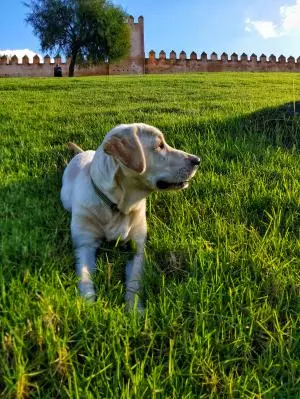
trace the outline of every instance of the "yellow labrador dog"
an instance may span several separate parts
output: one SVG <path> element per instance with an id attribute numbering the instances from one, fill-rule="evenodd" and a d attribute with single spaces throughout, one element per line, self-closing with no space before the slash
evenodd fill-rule
<path id="1" fill-rule="evenodd" d="M 112 129 L 96 151 L 83 151 L 73 143 L 69 144 L 78 154 L 73 158 L 64 171 L 61 193 L 61 198 L 64 208 L 72 213 L 71 224 L 71 233 L 77 260 L 76 268 L 79 279 L 79 290 L 81 295 L 91 300 L 95 300 L 95 292 L 91 276 L 96 264 L 96 250 L 102 240 L 134 240 L 136 244 L 136 253 L 133 259 L 126 265 L 126 300 L 128 308 L 133 308 L 135 296 L 139 294 L 141 276 L 143 271 L 144 251 L 147 230 L 146 217 L 146 196 L 154 191 L 177 190 L 188 187 L 188 182 L 194 175 L 200 162 L 199 157 L 172 148 L 167 144 L 161 131 L 154 127 L 140 123 L 120 125 Z M 137 307 L 142 310 L 142 304 L 137 297 Z"/>

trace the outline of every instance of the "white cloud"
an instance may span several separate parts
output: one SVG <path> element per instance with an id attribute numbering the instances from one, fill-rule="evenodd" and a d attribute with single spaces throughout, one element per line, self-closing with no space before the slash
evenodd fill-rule
<path id="1" fill-rule="evenodd" d="M 300 31 L 300 0 L 296 0 L 296 4 L 291 6 L 282 6 L 280 9 L 280 13 L 282 17 L 282 28 L 284 32 L 289 33 L 287 32 L 292 32 L 295 30 Z"/>
<path id="2" fill-rule="evenodd" d="M 278 34 L 278 29 L 275 24 L 271 21 L 263 21 L 261 20 L 253 21 L 247 18 L 246 23 L 245 30 L 249 32 L 250 32 L 254 29 L 255 30 L 265 39 L 276 37 L 280 36 L 279 32 Z"/>
<path id="3" fill-rule="evenodd" d="M 27 55 L 29 59 L 29 62 L 32 63 L 33 59 L 33 58 L 36 54 L 40 57 L 40 61 L 43 62 L 43 56 L 28 49 L 11 50 L 7 49 L 8 50 L 1 50 L 0 48 L 0 56 L 6 55 L 8 58 L 9 60 L 12 56 L 16 55 L 18 58 L 18 63 L 22 63 L 22 60 L 23 56 Z"/>
<path id="4" fill-rule="evenodd" d="M 296 0 L 296 4 L 289 6 L 285 5 L 281 6 L 279 10 L 280 18 L 280 22 L 277 26 L 273 21 L 261 20 L 256 20 L 246 19 L 245 31 L 249 32 L 256 31 L 265 39 L 284 36 L 289 35 L 296 33 L 300 33 L 300 0 Z"/>

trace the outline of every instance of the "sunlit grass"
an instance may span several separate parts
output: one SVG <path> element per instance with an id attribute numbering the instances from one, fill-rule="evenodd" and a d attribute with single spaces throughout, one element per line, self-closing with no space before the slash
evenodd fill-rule
<path id="1" fill-rule="evenodd" d="M 104 77 L 61 79 L 0 79 L 0 207 L 1 225 L 0 248 L 1 261 L 0 278 L 0 398 L 298 398 L 300 393 L 299 277 L 300 255 L 300 118 L 283 112 L 279 107 L 300 97 L 300 77 L 295 74 L 211 74 L 128 77 Z M 124 303 L 124 265 L 129 255 L 122 246 L 107 245 L 99 253 L 95 280 L 98 298 L 92 307 L 78 297 L 72 246 L 69 233 L 69 216 L 59 202 L 62 171 L 71 155 L 64 144 L 71 140 L 85 149 L 97 148 L 107 131 L 118 123 L 143 122 L 157 126 L 164 132 L 168 143 L 202 157 L 201 166 L 189 189 L 178 193 L 154 194 L 148 200 L 149 239 L 147 243 L 144 285 L 145 318 L 137 318 L 135 314 L 126 314 Z"/>

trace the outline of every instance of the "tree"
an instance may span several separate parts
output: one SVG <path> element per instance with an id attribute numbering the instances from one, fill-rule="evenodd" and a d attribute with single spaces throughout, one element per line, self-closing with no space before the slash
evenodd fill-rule
<path id="1" fill-rule="evenodd" d="M 25 21 L 33 26 L 34 33 L 39 37 L 42 50 L 52 53 L 61 53 L 70 58 L 69 72 L 69 76 L 74 76 L 74 70 L 76 63 L 80 62 L 95 63 L 111 61 L 115 61 L 128 55 L 130 47 L 130 33 L 128 24 L 125 23 L 126 13 L 119 7 L 114 6 L 109 0 L 30 0 L 24 4 L 30 9 Z"/>

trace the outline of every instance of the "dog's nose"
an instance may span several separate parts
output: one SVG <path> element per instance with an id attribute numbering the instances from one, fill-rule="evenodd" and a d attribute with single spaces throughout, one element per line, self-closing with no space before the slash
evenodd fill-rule
<path id="1" fill-rule="evenodd" d="M 200 163 L 201 159 L 199 157 L 195 156 L 194 155 L 191 159 L 191 162 L 193 166 L 198 166 Z"/>

